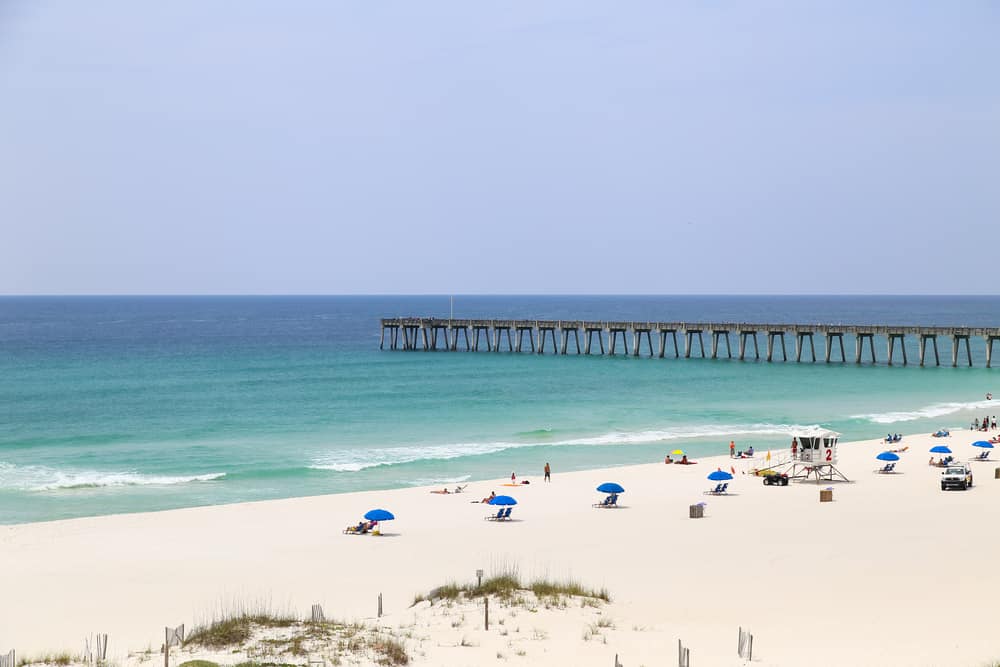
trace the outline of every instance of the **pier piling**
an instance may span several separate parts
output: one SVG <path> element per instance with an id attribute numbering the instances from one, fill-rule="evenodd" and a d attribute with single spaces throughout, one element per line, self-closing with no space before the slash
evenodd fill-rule
<path id="1" fill-rule="evenodd" d="M 523 347 L 523 338 L 525 333 L 527 332 L 532 354 L 536 351 L 534 339 L 534 324 L 529 325 L 518 323 L 516 326 L 517 337 L 515 345 L 515 352 L 521 352 Z"/>
<path id="2" fill-rule="evenodd" d="M 771 362 L 773 358 L 773 352 L 774 342 L 776 339 L 780 340 L 782 349 L 783 361 L 787 361 L 784 330 L 779 331 L 768 331 L 767 354 L 766 361 Z"/>
<path id="3" fill-rule="evenodd" d="M 699 327 L 698 329 L 685 329 L 685 358 L 690 358 L 693 347 L 694 335 L 697 334 L 697 339 L 699 343 L 701 358 L 705 358 L 706 356 L 703 342 L 702 331 Z"/>
<path id="4" fill-rule="evenodd" d="M 921 333 L 920 336 L 919 361 L 919 366 L 924 366 L 926 353 L 926 344 L 929 339 L 932 342 L 936 367 L 940 365 L 937 342 L 937 335 L 930 333 Z"/>

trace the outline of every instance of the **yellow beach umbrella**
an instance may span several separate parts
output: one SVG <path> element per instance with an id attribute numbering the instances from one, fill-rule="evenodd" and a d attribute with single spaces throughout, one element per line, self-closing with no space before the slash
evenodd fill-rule
<path id="1" fill-rule="evenodd" d="M 687 455 L 685 451 L 680 449 L 676 449 L 671 452 L 672 455 L 682 456 Z"/>

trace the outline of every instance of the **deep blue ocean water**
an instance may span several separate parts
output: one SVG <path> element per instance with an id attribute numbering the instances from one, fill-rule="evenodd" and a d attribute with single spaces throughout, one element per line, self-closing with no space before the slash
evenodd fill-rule
<path id="1" fill-rule="evenodd" d="M 423 484 L 450 484 L 517 473 L 537 476 L 546 460 L 556 472 L 661 460 L 666 450 L 681 446 L 695 455 L 726 452 L 731 438 L 743 446 L 785 446 L 796 428 L 818 424 L 843 432 L 845 440 L 875 437 L 890 431 L 919 432 L 946 426 L 961 428 L 994 407 L 983 399 L 988 390 L 1000 395 L 997 370 L 983 368 L 983 341 L 972 341 L 976 367 L 950 368 L 950 342 L 940 340 L 943 367 L 885 366 L 886 341 L 876 341 L 880 365 L 718 360 L 379 351 L 379 318 L 400 315 L 449 315 L 448 297 L 0 297 L 0 524 Z M 970 325 L 998 326 L 1000 297 L 596 297 L 458 296 L 454 300 L 455 317 Z M 908 354 L 915 363 L 917 342 L 910 339 Z M 853 362 L 853 339 L 846 338 L 847 357 Z"/>

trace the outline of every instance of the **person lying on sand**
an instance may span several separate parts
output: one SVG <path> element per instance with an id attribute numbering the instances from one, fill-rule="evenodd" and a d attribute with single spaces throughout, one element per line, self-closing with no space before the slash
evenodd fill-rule
<path id="1" fill-rule="evenodd" d="M 674 462 L 673 461 L 669 454 L 667 455 L 666 456 L 664 462 L 666 464 L 671 464 Z"/>
<path id="2" fill-rule="evenodd" d="M 441 490 L 431 490 L 430 493 L 437 494 L 450 494 L 450 493 L 446 487 Z"/>
<path id="3" fill-rule="evenodd" d="M 678 464 L 683 465 L 687 465 L 696 464 L 697 462 L 688 460 L 686 455 L 683 455 L 681 460 L 677 462 Z"/>
<path id="4" fill-rule="evenodd" d="M 479 502 L 484 504 L 488 504 L 496 495 L 494 491 L 491 491 L 491 494 L 487 497 L 484 498 L 480 501 Z"/>

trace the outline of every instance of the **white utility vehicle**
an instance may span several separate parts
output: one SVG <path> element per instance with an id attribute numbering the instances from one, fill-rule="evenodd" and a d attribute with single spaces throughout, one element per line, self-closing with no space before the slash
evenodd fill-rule
<path id="1" fill-rule="evenodd" d="M 973 486 L 973 477 L 972 472 L 969 466 L 963 464 L 953 465 L 948 466 L 942 474 L 941 481 L 941 490 L 946 490 L 950 488 L 956 488 L 965 490 Z"/>

